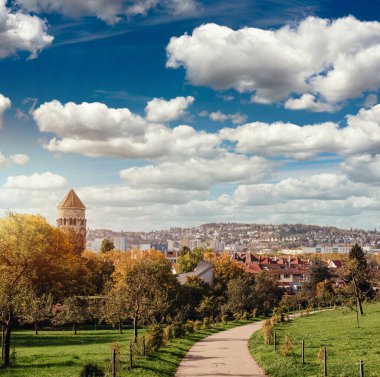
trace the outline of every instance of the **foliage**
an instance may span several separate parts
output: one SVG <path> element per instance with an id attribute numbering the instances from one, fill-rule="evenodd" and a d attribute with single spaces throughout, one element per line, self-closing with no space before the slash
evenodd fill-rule
<path id="1" fill-rule="evenodd" d="M 291 355 L 294 351 L 294 346 L 291 340 L 290 336 L 286 335 L 285 336 L 282 341 L 280 347 L 280 353 L 285 356 L 287 356 Z"/>
<path id="2" fill-rule="evenodd" d="M 303 291 L 307 296 L 311 298 L 315 296 L 315 294 L 318 283 L 322 282 L 330 278 L 330 273 L 328 269 L 321 260 L 317 259 L 312 262 L 312 264 L 310 268 L 310 274 L 309 281 L 303 284 Z"/>
<path id="3" fill-rule="evenodd" d="M 192 250 L 186 247 L 184 247 L 181 252 L 180 256 L 178 258 L 177 263 L 178 273 L 183 273 L 193 271 L 201 259 L 202 259 L 204 250 L 201 248 L 196 247 Z"/>
<path id="4" fill-rule="evenodd" d="M 79 374 L 79 377 L 101 377 L 105 376 L 103 369 L 98 365 L 94 363 L 89 363 L 85 365 L 84 365 L 82 369 Z"/>
<path id="5" fill-rule="evenodd" d="M 101 253 L 106 253 L 111 251 L 115 249 L 114 243 L 108 239 L 106 238 L 102 240 L 102 242 L 100 250 Z"/>
<path id="6" fill-rule="evenodd" d="M 226 291 L 228 283 L 233 279 L 236 279 L 244 273 L 243 269 L 239 267 L 235 261 L 231 259 L 229 253 L 223 253 L 215 259 L 214 266 L 215 284 L 215 288 L 217 292 L 222 292 Z"/>
<path id="7" fill-rule="evenodd" d="M 164 339 L 163 336 L 163 330 L 161 326 L 157 324 L 153 324 L 148 327 L 146 338 L 146 345 L 148 353 L 151 353 L 157 351 L 163 344 Z"/>
<path id="8" fill-rule="evenodd" d="M 262 334 L 265 344 L 271 344 L 273 339 L 274 331 L 274 326 L 271 320 L 267 319 L 268 320 L 265 320 L 263 325 L 262 328 Z"/>

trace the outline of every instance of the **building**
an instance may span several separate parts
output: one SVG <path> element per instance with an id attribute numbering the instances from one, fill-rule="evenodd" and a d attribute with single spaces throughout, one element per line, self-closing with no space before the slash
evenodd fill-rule
<path id="1" fill-rule="evenodd" d="M 123 236 L 117 236 L 119 237 L 114 237 L 114 245 L 116 250 L 122 251 L 126 251 L 128 250 L 128 246 L 127 237 Z"/>
<path id="2" fill-rule="evenodd" d="M 205 261 L 201 260 L 200 262 L 199 260 L 197 267 L 192 272 L 182 273 L 177 276 L 178 280 L 182 285 L 185 284 L 188 277 L 196 276 L 203 280 L 211 286 L 213 286 L 214 282 L 214 268 L 213 264 L 209 263 Z"/>
<path id="3" fill-rule="evenodd" d="M 86 248 L 86 218 L 85 214 L 86 208 L 73 189 L 71 189 L 66 195 L 60 203 L 57 208 L 57 218 L 56 223 L 58 228 L 62 228 L 71 229 L 83 237 L 83 247 Z"/>

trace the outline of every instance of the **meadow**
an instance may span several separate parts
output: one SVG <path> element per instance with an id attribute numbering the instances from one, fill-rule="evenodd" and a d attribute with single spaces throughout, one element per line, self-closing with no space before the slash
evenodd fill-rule
<path id="1" fill-rule="evenodd" d="M 252 335 L 249 344 L 251 354 L 271 377 L 312 377 L 323 376 L 322 362 L 317 356 L 322 346 L 327 346 L 327 354 L 328 376 L 343 377 L 359 376 L 359 361 L 364 360 L 365 377 L 380 377 L 380 303 L 364 305 L 365 315 L 360 318 L 360 328 L 357 328 L 355 312 L 345 308 L 323 312 L 313 315 L 299 317 L 291 321 L 276 325 L 277 342 L 278 344 L 277 351 L 273 350 L 273 345 L 264 345 L 261 330 Z M 289 337 L 294 347 L 292 355 L 284 356 L 278 351 L 285 336 Z M 301 365 L 301 344 L 303 338 L 305 342 L 305 364 Z"/>
<path id="2" fill-rule="evenodd" d="M 54 330 L 42 331 L 36 336 L 32 330 L 23 330 L 15 331 L 12 342 L 16 353 L 13 367 L 9 369 L 0 369 L 0 376 L 25 377 L 72 377 L 79 376 L 80 369 L 87 363 L 95 363 L 103 367 L 107 373 L 106 376 L 111 376 L 111 345 L 117 342 L 121 344 L 121 349 L 118 364 L 118 376 L 168 377 L 173 376 L 181 360 L 194 343 L 211 334 L 248 323 L 248 321 L 239 321 L 226 324 L 220 324 L 180 338 L 171 340 L 157 352 L 150 356 L 134 358 L 134 370 L 128 370 L 129 354 L 129 344 L 133 335 L 132 329 L 127 329 L 121 334 L 114 330 L 91 330 L 79 329 L 78 334 L 74 335 L 72 331 L 60 330 Z M 143 336 L 144 330 L 141 330 L 139 336 Z"/>

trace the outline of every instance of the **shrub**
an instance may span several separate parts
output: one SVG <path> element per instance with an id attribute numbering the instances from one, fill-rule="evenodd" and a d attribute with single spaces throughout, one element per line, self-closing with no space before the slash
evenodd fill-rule
<path id="1" fill-rule="evenodd" d="M 201 321 L 197 320 L 194 322 L 194 331 L 197 332 L 201 329 L 202 323 Z"/>
<path id="2" fill-rule="evenodd" d="M 152 324 L 154 325 L 149 326 L 147 331 L 146 340 L 146 348 L 148 353 L 152 353 L 156 351 L 162 346 L 163 342 L 163 331 L 160 325 L 156 324 Z"/>
<path id="3" fill-rule="evenodd" d="M 264 323 L 262 329 L 262 333 L 265 345 L 266 344 L 271 344 L 273 339 L 273 327 L 274 327 L 271 320 L 269 319 L 267 319 Z"/>
<path id="4" fill-rule="evenodd" d="M 209 328 L 211 324 L 211 321 L 209 317 L 206 317 L 203 319 L 203 323 L 202 328 L 205 329 Z"/>
<path id="5" fill-rule="evenodd" d="M 249 313 L 246 311 L 244 311 L 241 315 L 240 319 L 242 320 L 246 320 L 249 319 Z"/>
<path id="6" fill-rule="evenodd" d="M 222 314 L 222 322 L 223 324 L 227 324 L 228 323 L 228 319 L 229 319 L 228 315 L 224 314 L 223 316 Z"/>
<path id="7" fill-rule="evenodd" d="M 79 377 L 103 377 L 105 376 L 104 372 L 102 368 L 96 364 L 92 363 L 87 363 L 89 364 L 84 365 L 79 374 Z"/>
<path id="8" fill-rule="evenodd" d="M 283 340 L 280 347 L 280 353 L 285 356 L 291 355 L 292 354 L 294 349 L 294 345 L 293 345 L 290 337 L 286 335 Z"/>
<path id="9" fill-rule="evenodd" d="M 239 321 L 241 318 L 241 313 L 234 313 L 233 316 L 235 320 L 235 321 Z"/>
<path id="10" fill-rule="evenodd" d="M 183 334 L 183 329 L 181 323 L 177 322 L 175 322 L 171 324 L 171 338 L 177 338 L 182 336 Z"/>
<path id="11" fill-rule="evenodd" d="M 190 334 L 194 332 L 194 321 L 190 320 L 189 320 L 185 323 L 184 327 L 184 331 L 188 334 Z"/>
<path id="12" fill-rule="evenodd" d="M 256 318 L 257 316 L 257 308 L 255 308 L 253 309 L 251 314 L 252 318 Z"/>
<path id="13" fill-rule="evenodd" d="M 132 351 L 134 356 L 135 355 L 142 356 L 143 354 L 143 338 L 141 337 L 136 339 L 138 340 L 135 342 L 131 342 L 132 346 Z M 130 351 L 129 345 L 128 348 L 128 355 Z"/>
<path id="14" fill-rule="evenodd" d="M 163 340 L 166 342 L 173 338 L 173 334 L 172 325 L 168 324 L 163 330 Z"/>

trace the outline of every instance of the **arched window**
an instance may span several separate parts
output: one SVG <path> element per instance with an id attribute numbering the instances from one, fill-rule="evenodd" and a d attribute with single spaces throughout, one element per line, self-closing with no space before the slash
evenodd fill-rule
<path id="1" fill-rule="evenodd" d="M 64 225 L 66 225 L 66 217 L 64 220 Z"/>
<path id="2" fill-rule="evenodd" d="M 74 225 L 76 225 L 76 219 L 74 219 L 73 222 Z"/>

